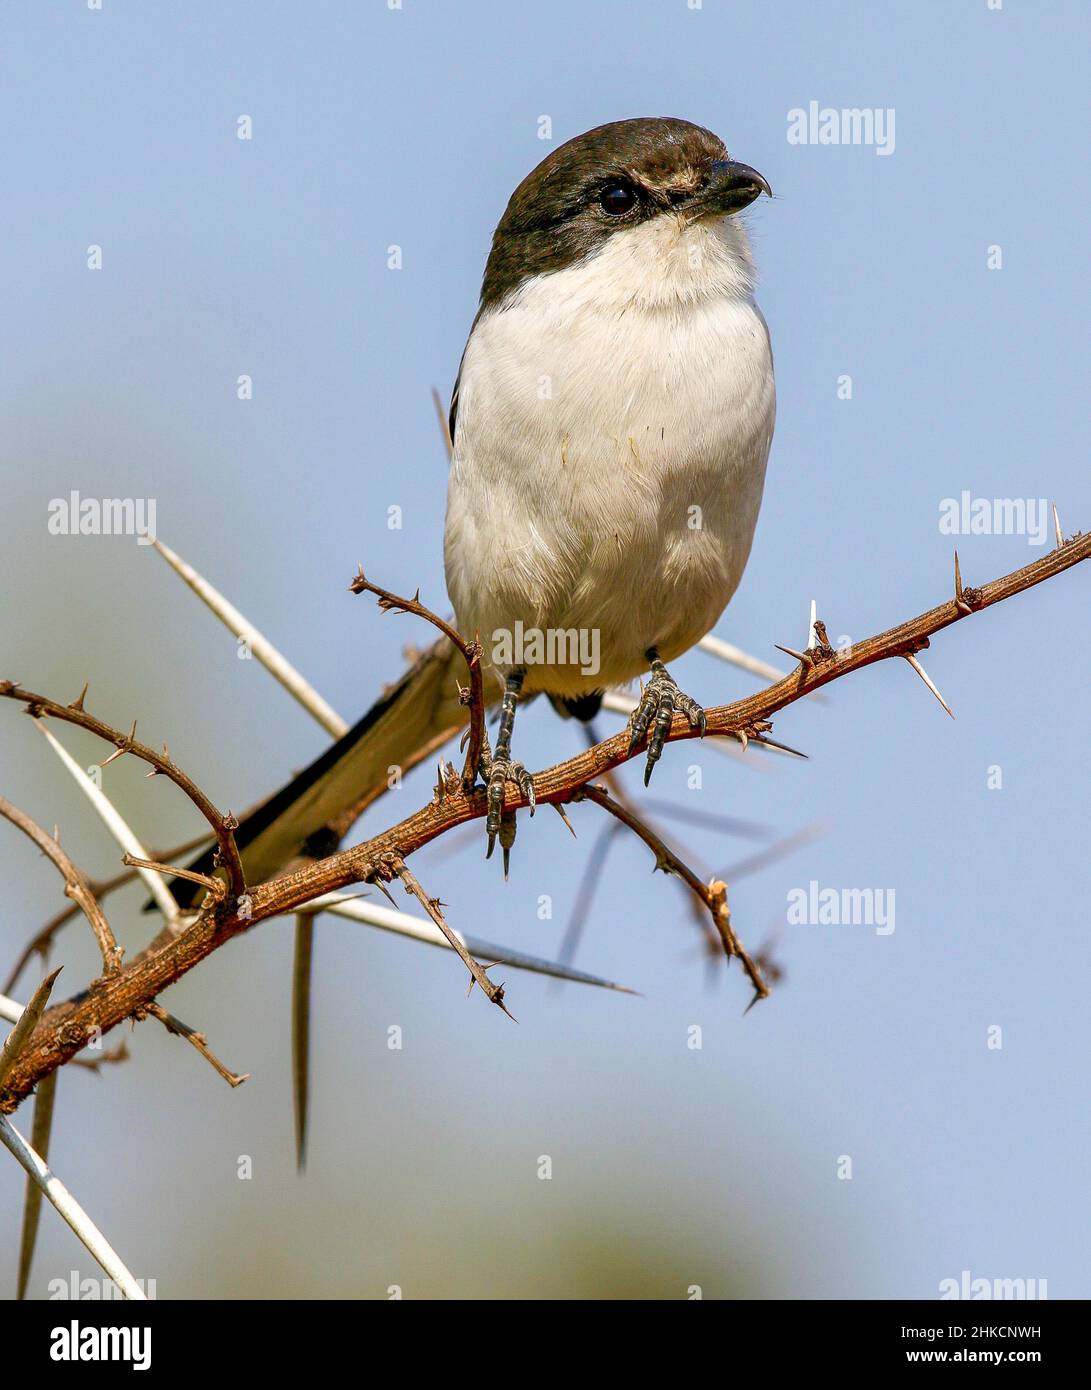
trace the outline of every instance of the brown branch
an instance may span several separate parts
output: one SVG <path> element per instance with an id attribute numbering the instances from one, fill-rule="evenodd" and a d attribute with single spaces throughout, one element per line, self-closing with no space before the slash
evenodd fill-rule
<path id="1" fill-rule="evenodd" d="M 133 1016 L 139 1018 L 143 1013 L 152 1016 L 162 1023 L 169 1033 L 182 1037 L 192 1045 L 233 1088 L 238 1086 L 249 1078 L 249 1074 L 236 1074 L 230 1071 L 212 1052 L 208 1045 L 206 1036 L 185 1024 L 170 1014 L 154 1000 L 142 1006 Z"/>
<path id="2" fill-rule="evenodd" d="M 206 912 L 177 936 L 144 953 L 76 998 L 54 1006 L 45 1014 L 15 1063 L 0 1096 L 0 1112 L 11 1113 L 40 1080 L 81 1050 L 94 1035 L 107 1032 L 150 1002 L 215 950 L 262 921 L 294 911 L 320 895 L 357 883 L 389 876 L 392 860 L 400 861 L 453 828 L 486 815 L 486 795 L 480 791 L 440 798 L 369 840 L 252 888 L 241 901 L 230 899 Z M 929 637 L 961 619 L 1034 586 L 1091 557 L 1091 537 L 1082 535 L 1017 571 L 978 588 L 963 587 L 961 596 L 835 655 L 825 644 L 811 653 L 812 663 L 755 695 L 707 711 L 707 732 L 727 736 L 759 737 L 767 731 L 769 717 L 822 686 L 874 662 L 923 649 Z M 629 759 L 627 732 L 622 732 L 535 777 L 536 799 L 541 803 L 566 803 L 590 781 Z M 698 736 L 681 715 L 670 730 L 671 742 Z M 507 810 L 526 804 L 522 793 L 510 786 L 506 795 Z M 12 695 L 19 688 L 10 682 L 0 684 L 0 694 Z M 26 691 L 13 696 L 26 701 Z"/>
<path id="3" fill-rule="evenodd" d="M 443 905 L 438 898 L 430 898 L 402 859 L 390 856 L 389 873 L 400 878 L 407 892 L 418 900 L 471 973 L 471 989 L 476 982 L 490 1001 L 512 1017 L 504 1003 L 504 986 L 495 984 L 489 979 L 486 967 L 482 967 L 472 956 L 458 935 L 449 927 L 442 913 Z"/>
<path id="4" fill-rule="evenodd" d="M 467 664 L 470 680 L 469 689 L 459 687 L 460 703 L 470 708 L 470 719 L 462 781 L 466 792 L 473 788 L 485 743 L 485 721 L 486 711 L 481 660 L 483 652 L 480 640 L 468 641 L 451 625 L 421 603 L 418 590 L 413 599 L 402 598 L 368 581 L 361 566 L 349 587 L 352 593 L 370 592 L 378 597 L 380 610 L 410 613 L 423 618 L 440 630 L 462 654 Z"/>
<path id="5" fill-rule="evenodd" d="M 123 864 L 138 869 L 145 869 L 172 877 L 180 878 L 204 886 L 211 895 L 214 901 L 222 901 L 226 894 L 226 888 L 222 880 L 185 868 L 145 859 L 127 853 L 122 856 Z"/>
<path id="6" fill-rule="evenodd" d="M 28 816 L 0 795 L 0 814 L 25 833 L 52 862 L 65 880 L 65 895 L 74 901 L 75 909 L 83 912 L 91 926 L 99 945 L 105 975 L 118 971 L 123 951 L 119 946 L 87 879 L 65 852 L 56 838 L 49 835 Z"/>
<path id="7" fill-rule="evenodd" d="M 129 1060 L 128 1039 L 124 1039 L 112 1049 L 103 1051 L 102 1055 L 94 1058 L 79 1056 L 72 1058 L 69 1065 L 80 1069 L 84 1069 L 98 1075 L 102 1067 L 112 1065 L 120 1064 Z"/>
<path id="8" fill-rule="evenodd" d="M 128 753 L 149 764 L 154 772 L 165 776 L 182 790 L 209 824 L 218 842 L 220 859 L 228 874 L 231 891 L 238 897 L 246 888 L 242 865 L 234 836 L 238 822 L 234 816 L 221 814 L 204 792 L 171 760 L 165 748 L 162 754 L 135 740 L 136 721 L 128 735 L 86 712 L 82 705 L 87 691 L 86 685 L 75 702 L 65 705 L 23 688 L 13 681 L 1 680 L 0 695 L 26 704 L 28 713 L 37 718 L 47 715 L 82 728 L 115 745 L 116 750 L 105 762 Z"/>
<path id="9" fill-rule="evenodd" d="M 707 909 L 728 957 L 739 958 L 755 990 L 755 999 L 768 997 L 769 992 L 760 971 L 748 954 L 731 926 L 725 882 L 715 879 L 706 884 L 670 849 L 656 832 L 623 803 L 613 798 L 604 787 L 588 785 L 573 795 L 572 800 L 588 800 L 600 806 L 635 833 L 655 853 L 655 868 L 665 873 L 678 875 Z"/>
<path id="10" fill-rule="evenodd" d="M 49 920 L 23 949 L 0 992 L 10 994 L 23 970 L 33 955 L 38 954 L 44 959 L 47 954 L 54 934 L 82 911 L 78 903 L 72 903 Z M 135 880 L 138 876 L 136 869 L 128 869 L 114 877 L 103 881 L 87 879 L 88 890 L 100 905 L 106 897 Z M 156 862 L 177 857 L 208 844 L 208 834 L 202 834 L 170 849 L 152 852 Z"/>

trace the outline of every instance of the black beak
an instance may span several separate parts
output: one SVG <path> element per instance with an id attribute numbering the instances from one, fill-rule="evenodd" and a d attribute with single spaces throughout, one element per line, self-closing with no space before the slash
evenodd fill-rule
<path id="1" fill-rule="evenodd" d="M 748 206 L 763 193 L 773 197 L 769 183 L 758 171 L 740 162 L 725 160 L 712 163 L 712 178 L 708 186 L 694 198 L 688 209 L 694 219 L 715 215 L 730 215 Z"/>

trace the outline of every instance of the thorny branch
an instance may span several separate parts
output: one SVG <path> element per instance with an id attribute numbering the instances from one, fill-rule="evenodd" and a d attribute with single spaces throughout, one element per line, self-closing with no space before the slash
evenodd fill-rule
<path id="1" fill-rule="evenodd" d="M 732 927 L 725 883 L 714 878 L 708 885 L 673 852 L 655 831 L 634 813 L 629 806 L 611 796 L 604 786 L 587 785 L 572 795 L 573 802 L 586 799 L 600 806 L 635 833 L 655 853 L 655 868 L 667 874 L 675 874 L 682 878 L 694 894 L 707 908 L 728 957 L 738 957 L 755 989 L 755 998 L 767 998 L 769 991 L 757 966 L 743 947 Z"/>
<path id="2" fill-rule="evenodd" d="M 410 613 L 423 618 L 439 629 L 463 655 L 469 671 L 470 686 L 459 690 L 460 702 L 470 709 L 470 721 L 462 779 L 463 787 L 468 791 L 473 787 L 486 741 L 485 726 L 486 707 L 481 660 L 483 650 L 479 640 L 468 641 L 451 625 L 421 604 L 418 590 L 413 599 L 402 598 L 368 581 L 361 566 L 349 587 L 354 594 L 369 592 L 377 596 L 380 610 Z"/>
<path id="3" fill-rule="evenodd" d="M 50 919 L 27 944 L 17 959 L 0 991 L 5 994 L 10 994 L 28 962 L 36 954 L 45 959 L 48 954 L 54 935 L 81 911 L 79 904 L 74 902 Z M 131 883 L 139 876 L 135 869 L 127 869 L 107 880 L 99 881 L 83 877 L 91 896 L 100 908 L 103 899 Z M 164 851 L 152 851 L 153 858 L 158 862 L 179 857 L 199 848 L 204 848 L 209 842 L 208 834 L 202 834 Z"/>
<path id="4" fill-rule="evenodd" d="M 47 715 L 74 723 L 148 762 L 184 789 L 215 831 L 233 890 L 221 902 L 210 901 L 186 929 L 140 954 L 122 968 L 93 982 L 87 991 L 46 1011 L 15 1059 L 0 1091 L 0 1113 L 11 1113 L 44 1077 L 76 1055 L 93 1037 L 151 1009 L 158 995 L 219 947 L 264 920 L 296 910 L 321 895 L 360 882 L 388 879 L 394 867 L 436 921 L 443 916 L 403 867 L 406 857 L 456 826 L 486 815 L 486 794 L 450 779 L 447 792 L 404 820 L 368 840 L 247 890 L 240 898 L 243 880 L 231 823 L 167 757 L 155 753 L 82 710 L 82 699 L 66 707 L 8 681 L 0 681 L 0 695 L 26 704 L 35 716 Z M 978 587 L 965 587 L 957 574 L 955 596 L 929 611 L 835 654 L 816 626 L 817 644 L 796 655 L 799 665 L 793 673 L 756 694 L 707 711 L 707 735 L 730 737 L 742 743 L 766 737 L 773 715 L 825 685 L 863 667 L 891 657 L 909 658 L 927 646 L 930 638 L 952 624 L 1053 577 L 1091 557 L 1091 535 L 1079 535 L 1018 571 Z M 623 731 L 534 777 L 536 801 L 561 806 L 582 796 L 616 811 L 589 783 L 628 760 L 628 733 Z M 725 893 L 719 884 L 704 885 L 697 881 L 727 948 L 741 958 L 758 993 L 766 993 L 757 964 L 744 956 L 727 914 Z M 406 603 L 358 578 L 359 586 L 378 593 L 388 606 L 420 613 L 445 631 L 447 627 L 415 601 Z M 698 736 L 686 718 L 678 715 L 669 733 L 670 742 Z M 527 804 L 524 795 L 513 787 L 506 790 L 506 811 Z M 475 647 L 451 632 L 465 655 Z"/>
<path id="5" fill-rule="evenodd" d="M 228 874 L 231 893 L 241 897 L 246 888 L 242 865 L 234 836 L 238 821 L 232 816 L 222 814 L 194 781 L 172 761 L 166 749 L 161 754 L 136 740 L 136 720 L 127 735 L 84 711 L 84 702 L 88 688 L 86 684 L 74 703 L 64 705 L 47 697 L 23 690 L 14 681 L 0 681 L 0 694 L 24 702 L 30 715 L 36 718 L 49 716 L 84 729 L 115 745 L 116 751 L 103 762 L 102 766 L 128 753 L 151 766 L 150 776 L 158 774 L 165 776 L 181 789 L 208 823 L 218 843 L 220 859 Z"/>
<path id="6" fill-rule="evenodd" d="M 84 913 L 94 932 L 102 954 L 104 974 L 111 974 L 119 968 L 122 952 L 90 884 L 62 848 L 57 838 L 46 833 L 35 822 L 0 795 L 0 814 L 33 840 L 57 868 L 65 880 L 65 895 L 73 901 L 74 907 Z"/>

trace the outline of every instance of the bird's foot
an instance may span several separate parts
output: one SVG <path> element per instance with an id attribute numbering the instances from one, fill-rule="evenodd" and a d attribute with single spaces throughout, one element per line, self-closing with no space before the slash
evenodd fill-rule
<path id="1" fill-rule="evenodd" d="M 488 845 L 486 858 L 491 858 L 498 838 L 502 848 L 504 876 L 508 876 L 510 851 L 516 836 L 516 814 L 514 810 L 504 812 L 503 807 L 505 788 L 508 784 L 514 785 L 527 799 L 532 817 L 535 810 L 535 795 L 532 776 L 521 763 L 505 756 L 492 757 L 487 747 L 482 752 L 480 771 L 486 786 L 488 809 L 486 823 Z"/>
<path id="2" fill-rule="evenodd" d="M 651 726 L 644 779 L 645 787 L 649 782 L 655 765 L 662 755 L 664 743 L 676 712 L 684 713 L 691 725 L 704 736 L 706 721 L 705 712 L 699 704 L 680 689 L 658 657 L 651 657 L 652 674 L 648 684 L 643 687 L 639 702 L 630 719 L 630 755 L 641 744 Z"/>

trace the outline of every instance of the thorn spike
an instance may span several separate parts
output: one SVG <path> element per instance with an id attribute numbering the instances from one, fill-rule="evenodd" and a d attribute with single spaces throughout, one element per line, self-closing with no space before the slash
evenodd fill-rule
<path id="1" fill-rule="evenodd" d="M 907 653 L 905 659 L 917 673 L 950 717 L 954 719 L 955 715 L 915 656 Z"/>

